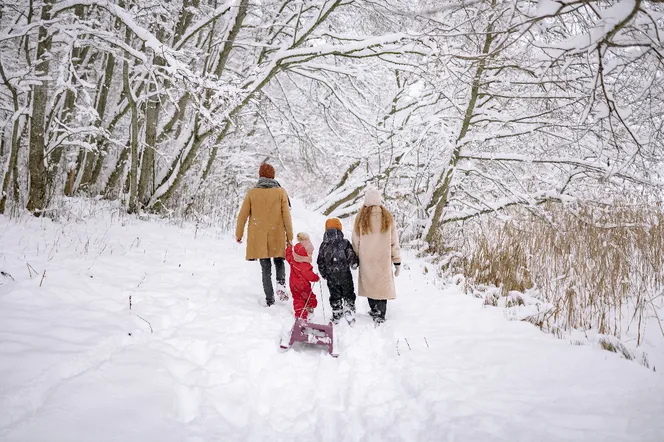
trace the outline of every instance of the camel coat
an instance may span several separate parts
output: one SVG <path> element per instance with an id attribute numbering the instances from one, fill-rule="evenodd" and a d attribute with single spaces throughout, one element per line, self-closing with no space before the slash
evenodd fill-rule
<path id="1" fill-rule="evenodd" d="M 401 263 L 400 250 L 397 232 L 394 223 L 390 231 L 381 234 L 381 213 L 380 206 L 373 206 L 371 218 L 372 233 L 360 235 L 353 230 L 352 241 L 353 247 L 359 259 L 358 295 L 378 300 L 391 300 L 396 298 L 393 271 L 393 263 Z"/>
<path id="2" fill-rule="evenodd" d="M 287 193 L 283 188 L 253 188 L 247 193 L 239 213 L 236 228 L 236 239 L 243 239 L 245 225 L 248 218 L 248 235 L 246 251 L 246 260 L 252 260 L 266 258 L 285 257 L 286 242 L 291 242 L 293 238 L 292 223 Z"/>

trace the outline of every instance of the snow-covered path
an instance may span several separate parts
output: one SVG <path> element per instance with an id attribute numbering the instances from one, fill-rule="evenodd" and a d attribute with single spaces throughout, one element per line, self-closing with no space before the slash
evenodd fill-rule
<path id="1" fill-rule="evenodd" d="M 292 305 L 284 302 L 269 309 L 260 306 L 259 265 L 243 261 L 243 250 L 228 238 L 205 230 L 181 229 L 159 223 L 100 216 L 94 221 L 58 225 L 46 220 L 26 219 L 15 222 L 0 216 L 0 268 L 16 280 L 0 277 L 0 430 L 1 441 L 360 441 L 664 441 L 664 377 L 611 353 L 558 340 L 525 323 L 507 321 L 498 309 L 482 308 L 480 301 L 459 293 L 454 287 L 439 291 L 415 259 L 397 281 L 398 299 L 388 305 L 388 323 L 375 330 L 367 314 L 366 300 L 358 299 L 358 324 L 338 327 L 342 355 L 335 360 L 322 349 L 298 347 L 285 352 L 277 348 L 282 327 L 291 323 Z M 323 221 L 296 205 L 295 229 L 309 231 L 318 245 Z M 322 321 L 321 306 L 314 315 Z"/>

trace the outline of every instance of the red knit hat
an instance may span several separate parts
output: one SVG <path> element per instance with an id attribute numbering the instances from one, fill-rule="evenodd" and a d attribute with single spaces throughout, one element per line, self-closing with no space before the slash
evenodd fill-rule
<path id="1" fill-rule="evenodd" d="M 301 263 L 303 262 L 312 263 L 312 254 L 307 250 L 307 246 L 301 242 L 297 243 L 293 249 L 293 257 L 296 262 Z M 312 250 L 313 252 L 313 245 Z"/>
<path id="2" fill-rule="evenodd" d="M 331 228 L 334 228 L 338 230 L 342 231 L 342 226 L 343 228 L 341 221 L 337 218 L 331 218 L 326 221 L 325 225 L 325 229 L 328 230 Z"/>
<path id="3" fill-rule="evenodd" d="M 275 179 L 275 172 L 274 167 L 267 163 L 262 163 L 259 169 L 259 177 L 263 177 L 271 179 Z"/>

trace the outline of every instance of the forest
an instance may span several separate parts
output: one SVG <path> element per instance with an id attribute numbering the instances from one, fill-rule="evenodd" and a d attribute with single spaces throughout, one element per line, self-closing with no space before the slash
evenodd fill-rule
<path id="1" fill-rule="evenodd" d="M 664 181 L 664 2 L 655 0 L 4 0 L 0 9 L 0 213 L 15 217 L 24 211 L 57 219 L 60 206 L 73 197 L 112 200 L 128 213 L 149 214 L 230 228 L 246 189 L 255 183 L 257 167 L 266 160 L 275 165 L 288 190 L 326 216 L 350 217 L 359 209 L 366 186 L 378 187 L 397 220 L 402 242 L 430 259 L 442 274 L 462 274 L 468 292 L 481 291 L 490 305 L 523 304 L 522 294 L 534 287 L 547 308 L 526 320 L 547 329 L 592 328 L 620 337 L 626 307 L 641 330 L 641 318 L 656 316 L 664 294 L 664 217 L 661 205 Z"/>

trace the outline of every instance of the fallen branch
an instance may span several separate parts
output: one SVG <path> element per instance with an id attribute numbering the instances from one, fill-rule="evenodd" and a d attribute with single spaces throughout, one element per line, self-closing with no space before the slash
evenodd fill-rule
<path id="1" fill-rule="evenodd" d="M 45 278 L 46 270 L 44 270 L 40 283 L 39 287 L 41 288 L 44 280 Z"/>
<path id="2" fill-rule="evenodd" d="M 398 338 L 396 344 L 396 351 L 398 356 L 402 356 L 401 355 L 399 348 L 399 343 L 401 339 L 402 338 Z M 409 342 L 407 338 L 405 336 L 403 339 L 408 347 L 408 349 L 412 351 L 412 347 L 411 347 Z M 425 343 L 428 349 L 430 347 L 426 338 L 427 337 L 423 337 Z"/>
<path id="3" fill-rule="evenodd" d="M 88 267 L 88 271 L 89 270 L 93 267 L 96 262 L 96 261 L 101 255 L 105 250 L 108 245 L 108 243 L 106 243 L 102 249 L 98 254 L 93 260 L 92 264 Z"/>
<path id="4" fill-rule="evenodd" d="M 30 278 L 32 278 L 32 272 L 36 273 L 35 274 L 35 275 L 39 273 L 28 263 L 26 263 L 26 265 L 28 269 Z"/>
<path id="5" fill-rule="evenodd" d="M 137 288 L 141 288 L 140 287 L 145 280 L 147 276 L 147 272 L 146 272 L 140 281 L 137 286 Z M 131 296 L 130 297 L 131 299 Z"/>
<path id="6" fill-rule="evenodd" d="M 151 333 L 153 333 L 153 329 L 150 322 L 145 319 L 144 318 L 137 314 L 136 316 L 144 321 L 149 325 Z"/>

